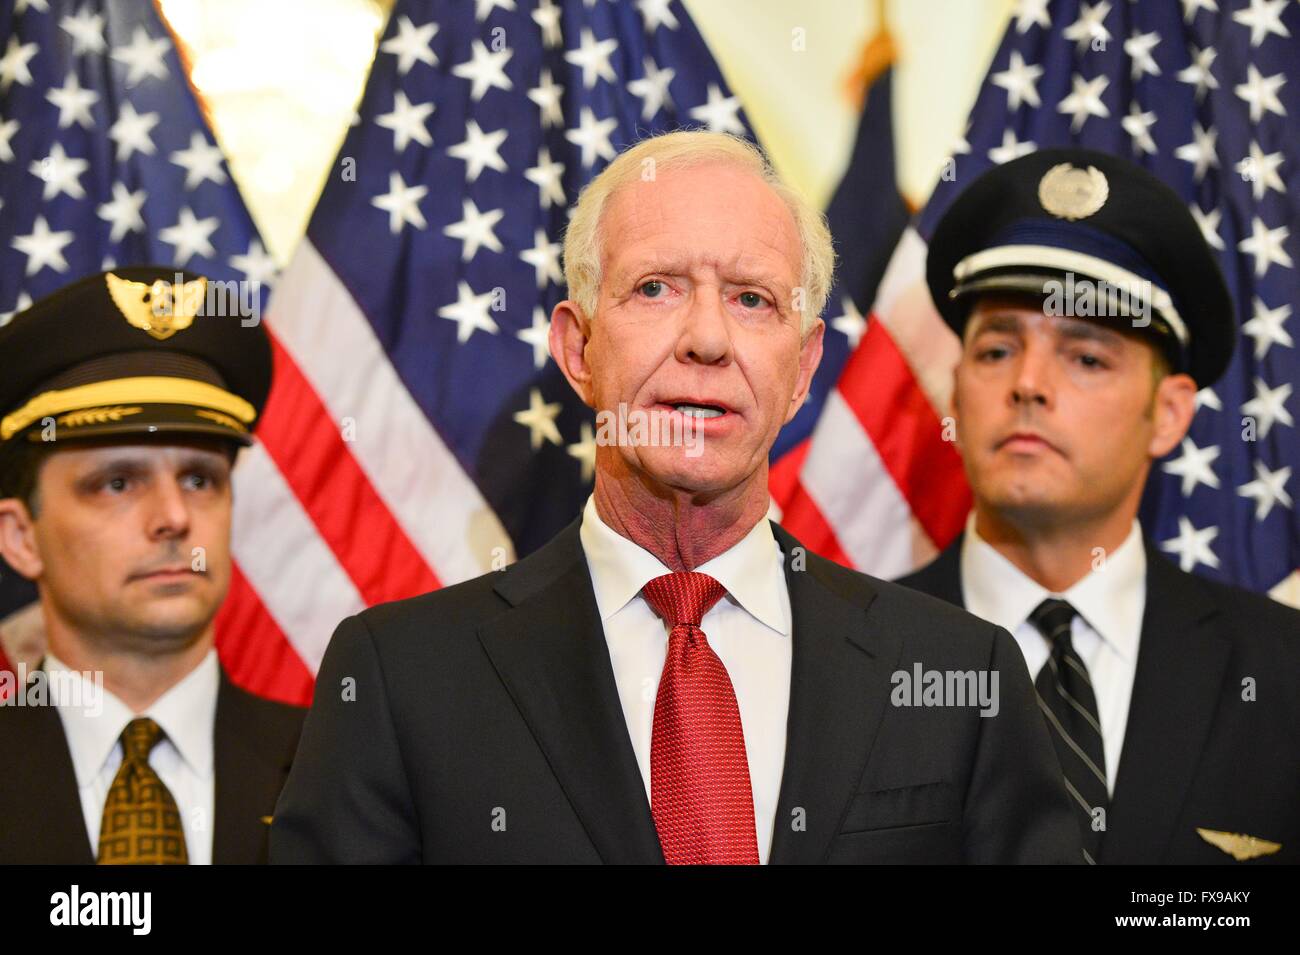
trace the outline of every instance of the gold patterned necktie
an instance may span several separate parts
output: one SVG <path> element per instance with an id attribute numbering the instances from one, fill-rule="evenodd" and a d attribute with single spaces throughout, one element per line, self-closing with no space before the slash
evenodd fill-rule
<path id="1" fill-rule="evenodd" d="M 157 723 L 148 717 L 139 717 L 128 723 L 121 736 L 123 759 L 109 790 L 103 813 L 99 838 L 98 864 L 188 864 L 188 856 L 178 808 L 173 796 L 148 762 L 149 753 L 164 735 Z"/>

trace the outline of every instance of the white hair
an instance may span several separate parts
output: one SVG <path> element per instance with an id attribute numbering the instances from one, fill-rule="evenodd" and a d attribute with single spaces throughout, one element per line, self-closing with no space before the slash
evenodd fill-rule
<path id="1" fill-rule="evenodd" d="M 595 317 L 601 278 L 601 221 L 606 204 L 618 189 L 641 178 L 644 167 L 650 163 L 656 172 L 714 163 L 734 166 L 754 173 L 774 191 L 790 211 L 799 234 L 802 251 L 800 290 L 801 333 L 805 335 L 812 329 L 825 306 L 831 288 L 835 256 L 825 216 L 783 182 L 763 152 L 749 141 L 730 134 L 694 129 L 664 133 L 642 140 L 619 155 L 582 190 L 565 234 L 564 249 L 564 271 L 569 295 L 589 319 Z"/>

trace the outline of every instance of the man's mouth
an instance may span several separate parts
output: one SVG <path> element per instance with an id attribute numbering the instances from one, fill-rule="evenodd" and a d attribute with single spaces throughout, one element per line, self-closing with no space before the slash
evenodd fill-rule
<path id="1" fill-rule="evenodd" d="M 680 413 L 685 416 L 700 419 L 708 419 L 720 417 L 728 413 L 730 409 L 724 405 L 704 400 L 679 400 L 671 399 L 658 403 L 662 406 L 669 408 Z"/>
<path id="2" fill-rule="evenodd" d="M 176 567 L 165 567 L 133 574 L 131 579 L 168 579 L 191 575 L 196 573 L 190 566 L 178 566 Z"/>
<path id="3" fill-rule="evenodd" d="M 999 441 L 996 446 L 996 450 L 1026 451 L 1057 450 L 1053 444 L 1041 435 L 1030 431 L 1017 431 L 1008 435 Z"/>

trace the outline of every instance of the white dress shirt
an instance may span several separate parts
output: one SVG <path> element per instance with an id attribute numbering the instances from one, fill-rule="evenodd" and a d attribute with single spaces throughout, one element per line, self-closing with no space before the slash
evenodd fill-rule
<path id="1" fill-rule="evenodd" d="M 1102 735 L 1108 791 L 1113 795 L 1131 699 L 1146 595 L 1146 559 L 1140 526 L 1136 520 L 1122 544 L 1101 565 L 1061 594 L 1052 593 L 1031 579 L 977 534 L 973 513 L 967 523 L 960 559 L 961 584 L 967 610 L 1012 632 L 1030 672 L 1036 679 L 1051 650 L 1046 638 L 1027 620 L 1035 608 L 1047 597 L 1058 597 L 1069 602 L 1077 612 L 1071 625 L 1072 646 L 1087 668 L 1094 691 Z"/>
<path id="2" fill-rule="evenodd" d="M 67 670 L 69 680 L 80 680 L 80 699 L 72 692 L 63 700 L 63 680 L 51 680 L 50 696 L 59 713 L 73 764 L 92 854 L 98 855 L 99 834 L 105 801 L 124 754 L 119 738 L 128 723 L 138 716 L 150 716 L 167 735 L 150 752 L 149 763 L 172 794 L 180 814 L 190 864 L 211 864 L 215 793 L 214 778 L 214 739 L 215 711 L 220 678 L 216 651 L 211 649 L 198 666 L 139 715 L 107 689 L 100 689 L 47 652 L 42 668 L 49 674 Z M 102 691 L 102 711 L 97 714 L 84 703 Z"/>
<path id="3" fill-rule="evenodd" d="M 784 762 L 791 673 L 792 617 L 784 572 L 784 559 L 765 515 L 740 542 L 695 570 L 719 580 L 728 593 L 702 617 L 701 629 L 728 672 L 738 702 L 754 801 L 759 863 L 768 863 Z M 639 592 L 650 579 L 671 572 L 656 556 L 609 528 L 599 517 L 591 497 L 583 513 L 580 534 L 609 651 L 622 708 L 647 794 L 651 792 L 650 761 L 654 705 L 667 651 L 668 628 Z"/>

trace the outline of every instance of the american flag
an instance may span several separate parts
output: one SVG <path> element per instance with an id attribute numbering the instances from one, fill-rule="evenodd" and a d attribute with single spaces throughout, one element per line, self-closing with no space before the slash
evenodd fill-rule
<path id="1" fill-rule="evenodd" d="M 260 280 L 263 294 L 274 269 L 186 80 L 175 44 L 150 3 L 139 0 L 8 0 L 0 4 L 0 326 L 33 301 L 83 276 L 117 265 L 173 263 L 220 280 Z M 35 594 L 0 562 L 0 615 Z"/>
<path id="2" fill-rule="evenodd" d="M 173 41 L 150 3 L 116 0 L 9 0 L 0 6 L 0 254 L 0 325 L 33 301 L 86 274 L 117 265 L 170 262 L 221 280 L 269 279 L 271 263 L 189 87 Z"/>
<path id="3" fill-rule="evenodd" d="M 910 210 L 896 185 L 895 144 L 892 104 L 894 41 L 884 23 L 863 49 L 860 66 L 851 78 L 863 100 L 856 138 L 845 172 L 825 211 L 837 256 L 835 282 L 826 307 L 823 357 L 805 403 L 792 421 L 782 429 L 772 450 L 769 487 L 777 513 L 785 509 L 787 521 L 801 522 L 800 508 L 807 506 L 807 495 L 795 495 L 799 474 L 811 445 L 811 435 L 829 398 L 838 410 L 835 388 L 845 364 L 867 332 L 867 317 L 892 254 L 909 222 Z M 850 564 L 843 553 L 833 549 L 825 554 Z"/>
<path id="4" fill-rule="evenodd" d="M 930 558 L 962 529 L 969 499 L 959 458 L 941 435 L 959 343 L 928 302 L 923 273 L 927 239 L 958 191 L 993 165 L 1038 148 L 1076 144 L 1133 158 L 1183 196 L 1217 255 L 1236 305 L 1240 341 L 1230 369 L 1220 381 L 1198 394 L 1198 410 L 1186 440 L 1152 471 L 1141 510 L 1144 531 L 1183 569 L 1297 601 L 1300 534 L 1293 477 L 1300 466 L 1295 389 L 1300 373 L 1295 312 L 1300 308 L 1300 237 L 1294 231 L 1300 216 L 1300 83 L 1289 73 L 1300 64 L 1300 5 L 1288 0 L 1098 0 L 1021 0 L 971 112 L 968 128 L 927 205 L 904 235 L 882 282 L 865 334 L 826 404 L 785 510 L 785 525 L 814 549 L 881 576 L 899 576 Z"/>
<path id="5" fill-rule="evenodd" d="M 690 125 L 751 136 L 744 115 L 680 1 L 425 0 L 395 4 L 359 109 L 302 242 L 276 288 L 267 321 L 275 341 L 275 381 L 255 447 L 245 452 L 236 473 L 234 552 L 240 573 L 220 619 L 223 661 L 246 687 L 280 698 L 305 698 L 330 636 L 340 619 L 377 602 L 401 598 L 482 574 L 538 547 L 576 517 L 592 485 L 595 423 L 547 354 L 550 310 L 566 295 L 560 262 L 563 233 L 580 190 L 624 147 L 652 133 Z"/>

